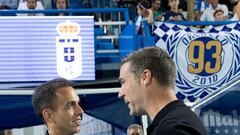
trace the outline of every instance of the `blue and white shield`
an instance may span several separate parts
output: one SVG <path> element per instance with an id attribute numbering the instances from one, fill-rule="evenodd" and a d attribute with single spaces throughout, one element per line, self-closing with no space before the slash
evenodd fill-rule
<path id="1" fill-rule="evenodd" d="M 81 38 L 82 37 L 70 35 L 72 36 L 63 35 L 65 36 L 57 36 L 56 39 L 56 46 L 57 64 L 57 73 L 62 77 L 68 79 L 73 79 L 78 77 L 81 76 L 82 72 L 82 55 L 81 42 Z"/>

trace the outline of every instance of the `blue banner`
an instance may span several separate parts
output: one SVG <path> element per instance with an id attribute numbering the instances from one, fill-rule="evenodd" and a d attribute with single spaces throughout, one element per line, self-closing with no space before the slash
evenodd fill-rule
<path id="1" fill-rule="evenodd" d="M 155 24 L 154 31 L 157 37 L 156 45 L 162 48 L 172 57 L 175 62 L 177 68 L 176 81 L 176 88 L 175 88 L 177 97 L 186 101 L 187 102 L 194 102 L 199 100 L 213 92 L 218 90 L 224 86 L 229 83 L 240 74 L 240 23 L 234 23 L 220 26 L 216 27 L 210 26 L 203 29 L 180 25 L 161 22 Z"/>

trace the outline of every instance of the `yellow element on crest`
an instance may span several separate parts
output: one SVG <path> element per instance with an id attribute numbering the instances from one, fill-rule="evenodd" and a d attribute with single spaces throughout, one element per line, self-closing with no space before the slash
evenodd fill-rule
<path id="1" fill-rule="evenodd" d="M 62 23 L 59 23 L 57 26 L 57 31 L 59 35 L 64 36 L 77 36 L 80 31 L 80 27 L 78 23 L 72 22 L 71 22 L 68 20 Z"/>

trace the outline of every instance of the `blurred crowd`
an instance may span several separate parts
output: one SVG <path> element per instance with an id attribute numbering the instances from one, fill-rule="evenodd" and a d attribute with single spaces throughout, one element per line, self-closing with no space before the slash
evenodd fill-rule
<path id="1" fill-rule="evenodd" d="M 79 1 L 73 0 L 0 0 L 0 9 L 5 10 L 11 9 L 24 10 L 34 10 L 55 9 L 59 9 L 63 10 L 65 9 L 100 8 L 116 8 L 123 7 L 129 9 L 130 20 L 137 21 L 140 15 L 142 19 L 146 19 L 151 23 L 154 21 L 186 21 L 184 20 L 193 21 L 220 21 L 231 20 L 236 21 L 240 19 L 240 0 L 178 0 L 169 0 L 165 1 L 161 0 L 77 0 Z M 103 15 L 105 16 L 96 15 L 96 19 L 111 20 L 116 20 L 115 15 L 108 15 Z M 22 16 L 42 16 L 45 14 L 41 14 L 16 14 Z M 63 13 L 60 13 L 56 15 L 67 15 Z"/>

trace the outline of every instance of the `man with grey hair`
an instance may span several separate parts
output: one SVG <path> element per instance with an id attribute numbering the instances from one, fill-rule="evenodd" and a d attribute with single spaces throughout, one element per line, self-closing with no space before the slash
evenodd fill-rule
<path id="1" fill-rule="evenodd" d="M 147 132 L 148 135 L 208 135 L 207 131 L 203 125 L 198 117 L 192 112 L 190 108 L 185 105 L 183 101 L 178 100 L 174 92 L 175 84 L 176 68 L 174 63 L 170 56 L 164 51 L 158 47 L 147 47 L 132 53 L 122 61 L 121 66 L 119 80 L 121 84 L 121 89 L 119 93 L 119 97 L 123 98 L 125 102 L 128 106 L 130 110 L 130 115 L 147 115 L 151 118 L 152 122 L 150 126 L 148 127 Z"/>
<path id="2" fill-rule="evenodd" d="M 143 129 L 141 125 L 137 124 L 132 124 L 128 127 L 127 131 L 127 135 L 143 135 Z"/>

